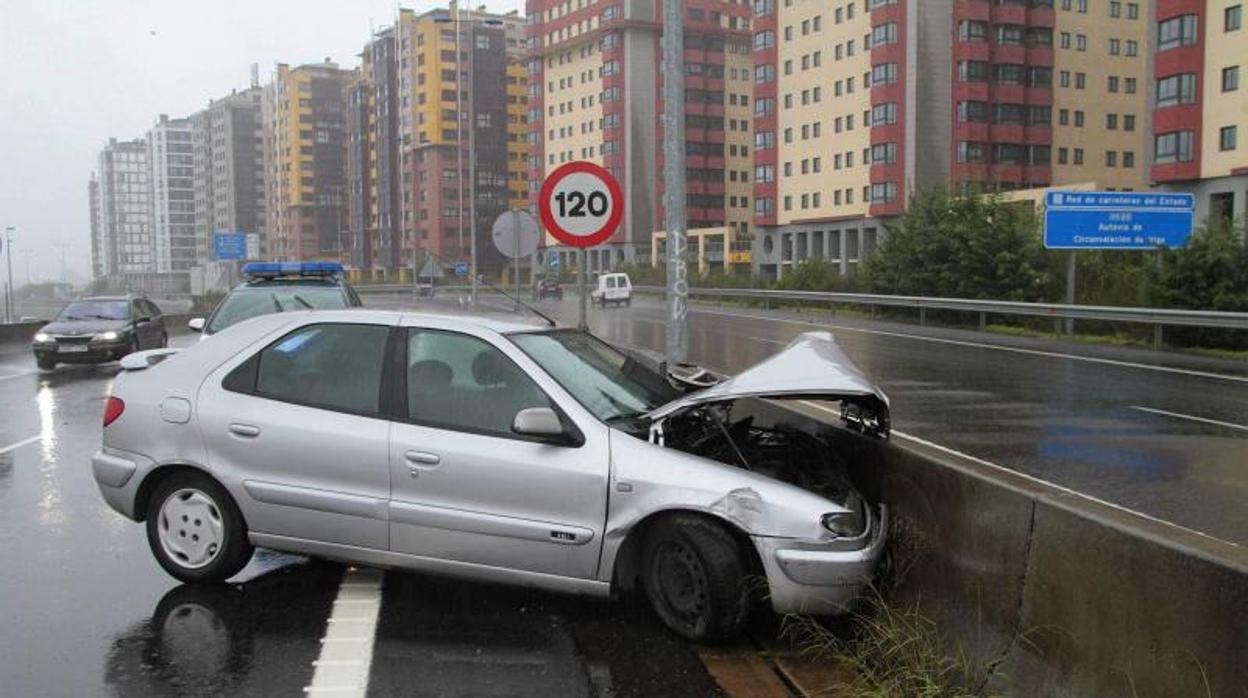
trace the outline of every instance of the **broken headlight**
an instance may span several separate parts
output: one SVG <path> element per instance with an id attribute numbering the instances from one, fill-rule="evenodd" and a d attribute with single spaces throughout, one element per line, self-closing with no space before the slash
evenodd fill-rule
<path id="1" fill-rule="evenodd" d="M 829 532 L 839 537 L 854 538 L 861 536 L 865 532 L 867 521 L 863 500 L 851 494 L 844 506 L 850 510 L 846 512 L 827 513 L 821 517 L 821 525 Z"/>

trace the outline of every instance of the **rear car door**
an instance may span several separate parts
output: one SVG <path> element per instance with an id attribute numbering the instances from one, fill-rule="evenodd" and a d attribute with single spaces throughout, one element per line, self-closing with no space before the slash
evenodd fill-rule
<path id="1" fill-rule="evenodd" d="M 389 423 L 383 414 L 382 387 L 386 349 L 391 327 L 379 324 L 338 320 L 331 323 L 312 323 L 297 327 L 240 362 L 231 362 L 208 378 L 197 401 L 209 460 L 214 472 L 234 488 L 251 532 L 385 550 L 388 545 L 386 507 L 389 496 L 388 439 Z"/>
<path id="2" fill-rule="evenodd" d="M 545 375 L 531 376 L 527 371 L 540 371 L 510 343 L 487 341 L 486 337 L 430 327 L 406 327 L 406 366 L 400 403 L 406 403 L 393 428 L 390 455 L 393 494 L 390 506 L 392 551 L 427 557 L 585 579 L 595 577 L 606 513 L 609 455 L 607 428 L 595 421 L 577 426 L 584 442 L 576 447 L 547 444 L 513 434 L 510 427 L 518 410 L 534 407 L 552 407 L 570 422 L 567 412 L 549 396 L 556 387 Z"/>

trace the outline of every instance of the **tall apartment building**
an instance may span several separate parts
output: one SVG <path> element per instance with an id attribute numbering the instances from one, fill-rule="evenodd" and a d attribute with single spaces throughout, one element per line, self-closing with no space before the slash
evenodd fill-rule
<path id="1" fill-rule="evenodd" d="M 606 268 L 651 255 L 653 233 L 662 226 L 662 85 L 665 78 L 660 47 L 662 4 L 651 0 L 528 0 L 529 190 L 536 194 L 542 179 L 565 162 L 584 159 L 604 166 L 620 180 L 626 196 L 622 226 L 609 241 L 589 252 L 590 269 Z M 685 110 L 688 227 L 692 230 L 721 229 L 716 239 L 691 233 L 691 238 L 717 245 L 717 263 L 722 265 L 725 252 L 747 243 L 751 228 L 752 115 L 754 58 L 751 54 L 750 6 L 744 2 L 721 0 L 685 0 Z"/>
<path id="2" fill-rule="evenodd" d="M 1244 27 L 1245 3 L 1234 0 L 1158 0 L 1155 21 L 1155 98 L 1152 115 L 1152 181 L 1164 189 L 1195 192 L 1198 220 L 1237 220 L 1248 211 L 1248 114 L 1248 89 L 1241 80 L 1248 68 L 1248 31 Z"/>
<path id="3" fill-rule="evenodd" d="M 264 164 L 262 116 L 262 88 L 253 87 L 210 102 L 208 107 L 190 116 L 193 148 L 195 219 L 195 260 L 201 264 L 211 260 L 212 236 L 214 232 L 238 232 L 259 234 L 264 250 L 265 216 Z"/>
<path id="4" fill-rule="evenodd" d="M 151 220 L 155 257 L 155 272 L 187 272 L 196 262 L 194 165 L 191 125 L 189 119 L 171 119 L 162 114 L 153 128 L 148 131 L 145 140 L 147 145 L 153 208 Z"/>
<path id="5" fill-rule="evenodd" d="M 348 201 L 352 262 L 358 269 L 407 270 L 427 251 L 449 260 L 468 260 L 472 247 L 474 199 L 478 266 L 489 271 L 506 265 L 490 241 L 490 227 L 497 216 L 512 207 L 528 205 L 524 135 L 526 77 L 521 63 L 523 28 L 520 17 L 460 9 L 453 5 L 421 14 L 399 9 L 395 25 L 380 31 L 364 48 L 359 80 L 350 88 L 348 119 Z"/>
<path id="6" fill-rule="evenodd" d="M 95 217 L 98 221 L 98 247 L 93 249 L 93 265 L 98 280 L 117 279 L 129 274 L 148 274 L 156 271 L 157 259 L 152 222 L 153 209 L 148 146 L 144 140 L 120 141 L 111 138 L 99 155 L 97 164 L 98 182 Z"/>
<path id="7" fill-rule="evenodd" d="M 334 62 L 292 67 L 278 63 L 271 83 L 265 89 L 262 101 L 264 153 L 265 223 L 270 257 L 280 260 L 342 258 L 347 231 L 346 132 L 347 90 L 357 75 L 355 71 L 339 69 Z"/>
<path id="8" fill-rule="evenodd" d="M 1102 189 L 1140 189 L 1148 183 L 1149 2 L 1066 0 L 758 0 L 754 4 L 755 89 L 754 268 L 770 277 L 811 256 L 831 261 L 848 274 L 876 245 L 888 219 L 904 212 L 909 196 L 926 187 L 946 187 L 961 193 L 1026 189 L 1081 182 Z"/>

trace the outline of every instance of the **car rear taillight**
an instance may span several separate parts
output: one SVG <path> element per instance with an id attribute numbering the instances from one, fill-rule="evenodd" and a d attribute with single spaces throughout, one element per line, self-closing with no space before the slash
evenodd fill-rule
<path id="1" fill-rule="evenodd" d="M 119 398 L 110 396 L 107 400 L 103 420 L 103 426 L 107 427 L 124 413 L 125 405 L 124 401 Z"/>

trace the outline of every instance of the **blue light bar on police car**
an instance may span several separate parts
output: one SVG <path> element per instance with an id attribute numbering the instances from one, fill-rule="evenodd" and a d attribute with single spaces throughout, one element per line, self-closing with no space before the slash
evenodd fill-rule
<path id="1" fill-rule="evenodd" d="M 248 277 L 266 278 L 304 276 L 326 276 L 339 275 L 344 272 L 343 266 L 337 262 L 254 262 L 243 265 L 242 274 Z"/>

